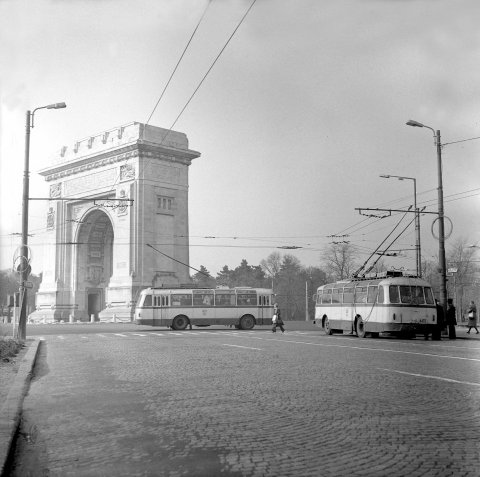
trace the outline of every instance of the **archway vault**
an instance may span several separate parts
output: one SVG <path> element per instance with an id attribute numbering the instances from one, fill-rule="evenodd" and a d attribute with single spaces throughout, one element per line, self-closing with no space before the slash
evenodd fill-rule
<path id="1" fill-rule="evenodd" d="M 100 209 L 96 209 L 86 214 L 80 224 L 75 242 L 76 246 L 74 274 L 74 287 L 77 302 L 83 303 L 83 307 L 88 317 L 94 316 L 95 321 L 99 318 L 100 311 L 105 308 L 105 293 L 110 281 L 113 271 L 113 251 L 114 235 L 112 222 L 106 212 Z"/>

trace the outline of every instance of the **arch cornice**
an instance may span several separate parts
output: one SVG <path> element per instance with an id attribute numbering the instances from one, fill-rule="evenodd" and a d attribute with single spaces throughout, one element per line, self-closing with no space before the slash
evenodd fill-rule
<path id="1" fill-rule="evenodd" d="M 51 181 L 81 173 L 88 170 L 97 169 L 112 164 L 138 158 L 140 159 L 157 160 L 182 164 L 188 166 L 190 165 L 192 160 L 200 156 L 199 152 L 191 150 L 182 150 L 150 143 L 143 141 L 138 142 L 121 148 L 114 151 L 108 151 L 103 153 L 90 156 L 84 156 L 76 160 L 46 168 L 40 171 L 39 174 L 45 177 L 45 181 Z"/>

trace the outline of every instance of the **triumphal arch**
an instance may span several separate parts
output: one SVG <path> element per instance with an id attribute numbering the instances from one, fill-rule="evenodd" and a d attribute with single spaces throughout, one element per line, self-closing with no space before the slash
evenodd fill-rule
<path id="1" fill-rule="evenodd" d="M 132 319 L 135 301 L 140 289 L 152 286 L 189 284 L 188 168 L 192 160 L 200 156 L 198 152 L 189 149 L 187 136 L 183 133 L 135 122 L 75 142 L 71 147 L 63 147 L 50 166 L 40 172 L 50 186 L 45 221 L 46 226 L 43 277 L 36 299 L 36 311 L 29 316 L 29 321 L 128 321 Z"/>

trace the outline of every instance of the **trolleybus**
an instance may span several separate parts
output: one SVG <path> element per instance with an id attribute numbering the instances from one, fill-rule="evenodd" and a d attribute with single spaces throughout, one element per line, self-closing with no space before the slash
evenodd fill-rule
<path id="1" fill-rule="evenodd" d="M 437 323 L 436 305 L 430 284 L 423 279 L 396 271 L 379 273 L 359 279 L 354 278 L 324 285 L 319 287 L 314 298 L 316 303 L 314 324 L 323 328 L 326 334 L 330 335 L 334 333 L 351 332 L 362 338 L 368 334 L 377 338 L 381 332 L 400 334 L 412 337 L 418 334 L 433 334 L 436 329 Z"/>
<path id="2" fill-rule="evenodd" d="M 242 287 L 234 288 L 218 288 L 214 289 L 200 288 L 148 288 L 141 291 L 135 310 L 135 323 L 156 326 L 166 326 L 178 330 L 183 330 L 188 326 L 200 326 L 221 325 L 234 326 L 240 329 L 247 330 L 251 329 L 256 325 L 263 325 L 270 324 L 273 313 L 274 296 L 272 289 Z"/>

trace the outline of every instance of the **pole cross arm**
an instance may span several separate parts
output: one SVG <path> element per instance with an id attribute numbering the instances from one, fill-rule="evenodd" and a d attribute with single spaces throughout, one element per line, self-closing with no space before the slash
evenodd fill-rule
<path id="1" fill-rule="evenodd" d="M 364 211 L 373 211 L 392 212 L 411 213 L 415 213 L 416 211 L 415 210 L 395 209 L 372 208 L 371 208 L 355 208 L 356 211 L 357 209 L 361 215 L 363 210 Z M 431 214 L 438 215 L 438 212 L 431 212 L 423 210 L 420 210 L 420 213 L 425 214 Z"/>

